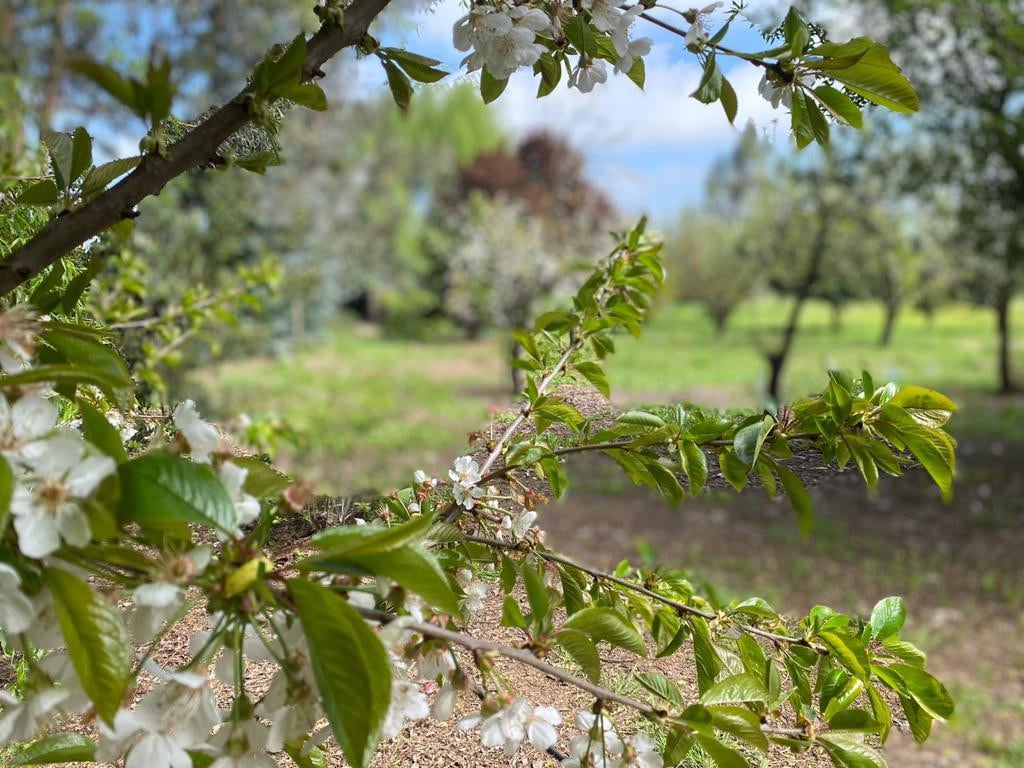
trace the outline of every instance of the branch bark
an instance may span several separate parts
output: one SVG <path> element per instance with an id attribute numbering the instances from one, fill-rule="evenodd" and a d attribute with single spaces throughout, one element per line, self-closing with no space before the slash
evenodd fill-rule
<path id="1" fill-rule="evenodd" d="M 113 225 L 126 216 L 145 198 L 158 192 L 171 180 L 208 160 L 223 142 L 251 121 L 251 116 L 242 96 L 252 89 L 247 87 L 167 150 L 167 157 L 149 156 L 139 167 L 120 182 L 80 208 L 53 219 L 34 237 L 0 265 L 0 295 L 8 294 L 79 245 Z M 362 40 L 369 26 L 391 0 L 356 0 L 345 11 L 345 26 L 325 25 L 307 42 L 307 55 L 303 69 L 303 80 L 309 80 L 320 72 L 320 67 L 342 49 L 356 45 Z"/>

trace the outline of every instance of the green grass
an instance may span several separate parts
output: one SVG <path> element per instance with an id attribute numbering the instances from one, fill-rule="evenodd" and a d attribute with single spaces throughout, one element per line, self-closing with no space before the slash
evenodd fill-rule
<path id="1" fill-rule="evenodd" d="M 361 326 L 345 323 L 331 330 L 322 345 L 285 358 L 230 362 L 197 377 L 210 394 L 204 405 L 222 419 L 243 411 L 255 416 L 277 415 L 305 436 L 305 445 L 289 456 L 293 470 L 316 480 L 323 489 L 342 494 L 384 488 L 403 482 L 418 467 L 438 474 L 466 443 L 467 432 L 485 427 L 494 409 L 509 404 L 500 342 L 433 343 L 387 340 Z M 877 304 L 854 304 L 844 314 L 841 330 L 833 332 L 825 305 L 809 304 L 784 381 L 784 397 L 792 398 L 821 389 L 827 369 L 870 370 L 877 379 L 916 383 L 948 391 L 963 405 L 953 425 L 958 436 L 1013 440 L 1024 420 L 1024 399 L 995 397 L 995 338 L 991 313 L 963 305 L 946 306 L 930 323 L 916 311 L 902 315 L 890 348 L 876 344 L 883 316 Z M 787 305 L 778 299 L 761 299 L 739 310 L 723 337 L 715 337 L 710 323 L 695 305 L 666 303 L 658 307 L 640 340 L 622 337 L 607 370 L 618 403 L 691 401 L 713 406 L 758 407 L 767 369 L 761 351 L 772 342 Z M 1015 326 L 1024 329 L 1024 304 L 1016 305 Z"/>

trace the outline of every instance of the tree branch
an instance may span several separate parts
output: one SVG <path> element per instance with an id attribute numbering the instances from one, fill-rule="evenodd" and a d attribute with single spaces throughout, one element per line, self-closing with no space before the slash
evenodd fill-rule
<path id="1" fill-rule="evenodd" d="M 528 650 L 515 648 L 447 629 L 431 623 L 414 621 L 378 610 L 356 608 L 367 619 L 385 624 L 401 619 L 403 627 L 413 632 L 445 641 L 462 647 L 474 653 L 494 653 L 530 666 L 556 679 L 585 691 L 601 701 L 618 703 L 636 710 L 642 714 L 658 719 L 666 717 L 669 713 L 650 704 L 592 683 L 588 680 L 576 676 L 539 658 Z M 798 728 L 785 728 L 763 724 L 760 729 L 765 735 L 804 740 L 813 744 L 806 731 Z"/>
<path id="2" fill-rule="evenodd" d="M 561 555 L 531 547 L 530 552 L 547 561 L 556 562 L 587 574 L 595 579 L 610 582 L 644 595 L 656 601 L 673 608 L 678 614 L 687 614 L 711 621 L 721 618 L 719 614 L 702 610 L 664 596 L 641 585 L 600 570 L 583 565 Z M 820 653 L 826 653 L 825 649 L 814 645 L 804 638 L 775 633 L 731 619 L 743 631 L 775 642 L 799 645 L 810 648 Z M 476 536 L 466 536 L 464 540 L 494 548 L 520 550 L 524 548 L 520 545 L 489 538 Z"/>
<path id="3" fill-rule="evenodd" d="M 222 143 L 251 121 L 252 117 L 242 97 L 252 90 L 247 86 L 238 95 L 168 148 L 166 157 L 152 155 L 120 182 L 81 207 L 52 220 L 26 244 L 12 253 L 0 267 L 0 296 L 9 293 L 82 243 L 120 221 L 143 199 L 160 191 L 167 183 L 188 170 L 207 161 Z M 356 0 L 345 11 L 345 26 L 325 25 L 307 42 L 307 54 L 303 69 L 303 79 L 308 80 L 318 74 L 322 65 L 342 49 L 356 45 L 363 39 L 370 24 L 391 0 Z"/>

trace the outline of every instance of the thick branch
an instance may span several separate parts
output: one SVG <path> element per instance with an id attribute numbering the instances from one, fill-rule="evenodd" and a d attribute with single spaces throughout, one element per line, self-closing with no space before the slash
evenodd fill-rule
<path id="1" fill-rule="evenodd" d="M 237 97 L 219 109 L 167 150 L 167 157 L 152 155 L 123 180 L 80 208 L 53 219 L 34 237 L 0 265 L 0 295 L 7 294 L 83 243 L 121 220 L 143 199 L 158 192 L 171 180 L 208 160 L 222 143 L 248 123 L 252 117 L 242 97 L 251 90 L 248 86 Z M 391 0 L 356 0 L 345 11 L 345 26 L 325 25 L 308 42 L 302 78 L 311 79 L 324 63 L 344 48 L 359 44 L 370 25 Z"/>

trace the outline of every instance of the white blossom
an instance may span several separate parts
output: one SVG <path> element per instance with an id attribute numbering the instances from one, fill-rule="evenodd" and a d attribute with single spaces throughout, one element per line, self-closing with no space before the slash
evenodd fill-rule
<path id="1" fill-rule="evenodd" d="M 485 604 L 485 599 L 491 590 L 490 585 L 474 577 L 471 569 L 460 569 L 456 577 L 462 587 L 465 594 L 462 604 L 465 611 L 471 614 L 481 610 Z"/>
<path id="2" fill-rule="evenodd" d="M 775 76 L 770 77 L 766 71 L 759 82 L 758 91 L 761 96 L 772 104 L 773 108 L 777 108 L 781 105 L 787 108 L 792 107 L 792 99 L 796 82 L 804 86 L 812 86 L 816 78 L 811 74 L 806 74 L 793 83 L 784 83 Z"/>
<path id="3" fill-rule="evenodd" d="M 101 736 L 95 757 L 101 762 L 115 762 L 124 754 L 124 768 L 190 768 L 193 763 L 185 750 L 207 746 L 212 729 L 221 721 L 206 676 L 188 672 L 175 672 L 170 675 L 165 683 L 148 693 L 134 710 L 120 710 L 115 716 L 112 729 L 100 721 L 98 726 Z"/>
<path id="4" fill-rule="evenodd" d="M 510 532 L 514 541 L 518 542 L 524 539 L 527 535 L 537 517 L 537 511 L 524 509 L 514 516 L 510 515 L 505 515 L 502 522 L 502 528 Z"/>
<path id="5" fill-rule="evenodd" d="M 260 512 L 260 505 L 257 499 L 244 491 L 244 484 L 248 474 L 248 470 L 237 465 L 230 461 L 225 461 L 218 468 L 218 477 L 228 493 L 235 507 L 236 513 L 236 527 L 246 525 L 258 519 Z"/>
<path id="6" fill-rule="evenodd" d="M 295 646 L 289 646 L 293 649 L 291 678 L 283 669 L 277 671 L 265 696 L 256 709 L 256 714 L 270 721 L 271 725 L 266 748 L 271 752 L 280 751 L 286 742 L 299 736 L 310 733 L 323 715 L 314 675 L 308 656 L 304 653 L 295 651 Z"/>
<path id="7" fill-rule="evenodd" d="M 69 695 L 68 691 L 55 687 L 50 687 L 36 692 L 32 692 L 21 701 L 0 690 L 0 704 L 3 708 L 0 712 L 0 747 L 15 742 L 34 740 L 45 727 L 53 722 L 54 714 Z"/>
<path id="8" fill-rule="evenodd" d="M 556 709 L 549 707 L 534 708 L 526 699 L 516 699 L 506 706 L 488 715 L 480 713 L 464 718 L 457 726 L 462 730 L 471 730 L 479 726 L 482 744 L 486 747 L 502 747 L 509 756 L 515 754 L 523 740 L 527 739 L 536 748 L 543 751 L 553 745 L 557 739 L 556 726 L 561 723 L 561 718 Z"/>
<path id="9" fill-rule="evenodd" d="M 448 471 L 449 476 L 452 481 L 468 487 L 476 485 L 481 481 L 482 477 L 479 464 L 469 455 L 459 457 L 455 460 L 453 469 Z"/>
<path id="10" fill-rule="evenodd" d="M 455 663 L 450 650 L 446 648 L 433 648 L 418 658 L 417 663 L 417 670 L 421 678 L 425 680 L 435 680 L 440 677 L 447 678 L 455 669 Z"/>
<path id="11" fill-rule="evenodd" d="M 591 59 L 581 63 L 570 76 L 568 84 L 584 93 L 590 93 L 597 84 L 606 82 L 608 76 L 605 61 L 598 59 Z"/>
<path id="12" fill-rule="evenodd" d="M 82 439 L 63 434 L 53 438 L 29 444 L 22 449 L 22 459 L 26 466 L 26 477 L 15 486 L 10 506 L 21 552 L 30 557 L 41 558 L 56 552 L 62 540 L 72 546 L 80 547 L 90 543 L 91 533 L 88 518 L 79 503 L 93 492 L 103 479 L 115 471 L 116 465 L 113 459 L 92 450 Z"/>
<path id="13" fill-rule="evenodd" d="M 699 9 L 692 9 L 685 14 L 688 20 L 691 20 L 691 25 L 685 36 L 685 41 L 688 46 L 694 45 L 701 46 L 708 40 L 708 16 L 716 11 L 722 4 L 722 2 L 716 2 Z"/>
<path id="14" fill-rule="evenodd" d="M 381 732 L 381 739 L 389 740 L 397 736 L 404 726 L 406 720 L 418 720 L 427 717 L 430 713 L 430 708 L 426 696 L 415 683 L 407 680 L 393 680 L 391 688 L 391 699 L 389 708 L 385 717 Z"/>
<path id="15" fill-rule="evenodd" d="M 421 470 L 416 470 L 414 474 L 414 479 L 417 484 L 422 485 L 428 485 L 431 487 L 436 487 L 438 482 L 437 478 L 434 478 L 427 475 L 425 471 Z"/>
<path id="16" fill-rule="evenodd" d="M 505 79 L 521 67 L 533 65 L 546 49 L 536 41 L 536 33 L 548 29 L 552 22 L 543 10 L 531 6 L 503 5 L 497 6 L 473 6 L 470 12 L 458 20 L 453 27 L 454 46 L 461 51 L 473 51 L 463 62 L 470 72 L 483 67 L 496 79 Z"/>
<path id="17" fill-rule="evenodd" d="M 218 449 L 221 439 L 220 434 L 215 426 L 201 419 L 194 401 L 189 399 L 177 405 L 173 415 L 173 420 L 176 426 L 188 443 L 192 459 L 197 463 L 211 463 L 211 456 Z"/>
<path id="18" fill-rule="evenodd" d="M 27 444 L 42 437 L 54 429 L 58 416 L 57 408 L 47 399 L 37 394 L 30 393 L 21 397 L 11 405 L 5 396 L 0 393 L 0 450 L 7 458 L 17 460 L 20 456 L 21 449 Z"/>
<path id="19" fill-rule="evenodd" d="M 254 719 L 247 719 L 235 724 L 227 724 L 214 735 L 210 745 L 221 755 L 211 763 L 210 768 L 277 768 L 277 762 L 266 752 L 269 733 L 268 728 Z"/>
<path id="20" fill-rule="evenodd" d="M 431 709 L 431 716 L 438 721 L 447 721 L 453 713 L 458 699 L 458 691 L 453 685 L 446 683 L 438 692 Z"/>
<path id="21" fill-rule="evenodd" d="M 628 747 L 626 748 L 622 764 L 624 768 L 628 767 L 635 768 L 663 768 L 663 758 L 656 750 L 657 745 L 651 736 L 645 733 L 637 733 L 630 738 Z"/>
<path id="22" fill-rule="evenodd" d="M 36 608 L 32 601 L 21 591 L 20 586 L 21 581 L 20 576 L 16 570 L 8 564 L 0 562 L 0 630 L 8 637 L 23 633 L 30 627 L 36 616 Z"/>
<path id="23" fill-rule="evenodd" d="M 615 29 L 619 23 L 622 13 L 619 7 L 620 3 L 615 0 L 583 0 L 581 4 L 584 9 L 590 11 L 592 21 L 595 28 L 603 32 L 609 32 Z M 642 9 L 641 6 L 634 6 Z"/>
<path id="24" fill-rule="evenodd" d="M 27 305 L 19 304 L 0 312 L 0 369 L 7 373 L 16 373 L 27 368 L 35 351 L 38 329 L 35 311 Z"/>

